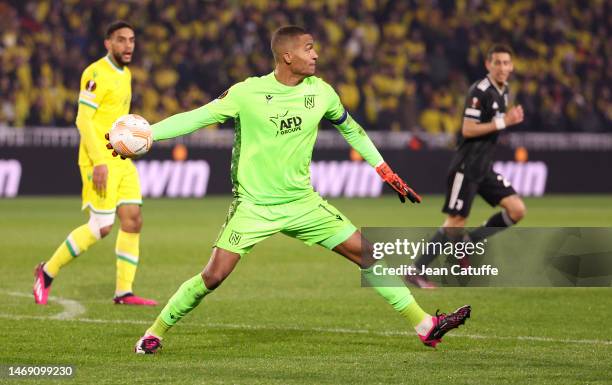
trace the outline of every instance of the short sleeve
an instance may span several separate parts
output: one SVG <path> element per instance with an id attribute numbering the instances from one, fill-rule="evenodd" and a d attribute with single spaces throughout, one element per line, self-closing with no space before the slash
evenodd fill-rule
<path id="1" fill-rule="evenodd" d="M 475 87 L 467 95 L 465 106 L 464 114 L 464 118 L 470 119 L 482 122 L 483 116 L 485 112 L 486 105 L 485 94 Z"/>
<path id="2" fill-rule="evenodd" d="M 81 77 L 80 90 L 78 103 L 91 107 L 91 108 L 98 109 L 108 89 L 108 85 L 104 84 L 104 80 L 93 66 L 90 66 L 86 68 Z"/>
<path id="3" fill-rule="evenodd" d="M 341 101 L 339 96 L 333 88 L 328 84 L 324 82 L 324 95 L 327 102 L 327 109 L 323 117 L 332 123 L 332 124 L 337 125 L 341 124 L 348 118 L 348 114 Z"/>
<path id="4" fill-rule="evenodd" d="M 217 122 L 222 123 L 228 119 L 236 117 L 239 113 L 240 86 L 241 82 L 231 87 L 205 106 L 212 116 Z"/>

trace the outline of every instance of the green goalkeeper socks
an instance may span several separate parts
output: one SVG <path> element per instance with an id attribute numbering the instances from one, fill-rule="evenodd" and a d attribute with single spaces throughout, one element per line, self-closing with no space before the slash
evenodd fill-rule
<path id="1" fill-rule="evenodd" d="M 429 315 L 423 311 L 401 279 L 399 278 L 394 282 L 390 282 L 390 277 L 381 278 L 373 273 L 373 267 L 366 269 L 362 269 L 363 276 L 374 289 L 397 311 L 404 316 L 415 330 L 423 320 L 428 319 Z"/>
<path id="2" fill-rule="evenodd" d="M 166 332 L 175 324 L 199 304 L 204 297 L 212 291 L 207 289 L 200 274 L 198 274 L 182 284 L 176 293 L 172 296 L 151 327 L 147 330 L 146 334 L 154 335 L 159 338 L 163 338 Z M 362 270 L 363 276 L 374 289 L 391 305 L 410 322 L 411 326 L 417 328 L 418 325 L 428 318 L 428 314 L 424 312 L 416 302 L 410 291 L 399 278 L 396 286 L 382 286 L 380 278 L 373 273 L 371 268 Z"/>
<path id="3" fill-rule="evenodd" d="M 196 275 L 182 284 L 176 293 L 172 296 L 151 327 L 147 330 L 146 334 L 150 334 L 162 339 L 164 334 L 175 324 L 199 304 L 204 297 L 212 291 L 207 289 L 200 274 Z"/>

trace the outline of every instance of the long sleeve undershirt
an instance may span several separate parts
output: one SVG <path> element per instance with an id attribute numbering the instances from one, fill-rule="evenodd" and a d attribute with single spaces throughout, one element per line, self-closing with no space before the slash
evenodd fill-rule
<path id="1" fill-rule="evenodd" d="M 206 105 L 194 110 L 174 115 L 152 125 L 153 137 L 155 141 L 168 139 L 188 134 L 207 126 L 218 122 L 206 108 Z M 346 118 L 340 123 L 334 125 L 352 147 L 374 168 L 383 162 L 383 158 L 371 140 L 361 126 L 347 114 Z"/>
<path id="2" fill-rule="evenodd" d="M 365 131 L 349 114 L 345 112 L 347 115 L 345 119 L 339 124 L 332 122 L 345 139 L 372 167 L 376 167 L 385 161 Z"/>
<path id="3" fill-rule="evenodd" d="M 103 139 L 96 137 L 96 131 L 93 125 L 93 117 L 96 111 L 96 110 L 90 107 L 79 104 L 76 120 L 76 124 L 82 139 L 82 141 L 94 166 L 104 163 L 105 159 L 103 151 L 106 151 Z"/>

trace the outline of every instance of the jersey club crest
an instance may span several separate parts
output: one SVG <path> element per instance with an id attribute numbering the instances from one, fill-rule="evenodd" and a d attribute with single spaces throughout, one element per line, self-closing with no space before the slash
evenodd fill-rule
<path id="1" fill-rule="evenodd" d="M 315 107 L 315 95 L 305 95 L 304 98 L 304 102 L 305 106 L 307 109 L 311 109 Z"/>

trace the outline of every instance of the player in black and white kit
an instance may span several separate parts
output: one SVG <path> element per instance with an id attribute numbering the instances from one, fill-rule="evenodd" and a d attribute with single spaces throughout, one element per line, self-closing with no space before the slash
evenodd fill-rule
<path id="1" fill-rule="evenodd" d="M 487 53 L 485 64 L 488 71 L 487 76 L 477 81 L 470 87 L 466 98 L 462 128 L 457 150 L 452 160 L 449 170 L 446 197 L 442 211 L 447 214 L 446 220 L 431 241 L 442 242 L 461 239 L 466 236 L 462 230 L 465 226 L 474 199 L 477 194 L 493 207 L 501 206 L 502 210 L 489 218 L 482 226 L 467 234 L 472 242 L 476 242 L 497 232 L 515 224 L 523 218 L 526 212 L 525 205 L 507 180 L 492 170 L 492 158 L 500 131 L 523 121 L 523 110 L 520 105 L 508 108 L 509 91 L 507 81 L 513 69 L 512 51 L 507 45 L 497 44 L 491 47 Z M 429 288 L 436 286 L 421 276 L 409 276 L 408 281 L 420 287 Z M 414 263 L 417 268 L 430 263 L 437 255 L 424 253 Z"/>

